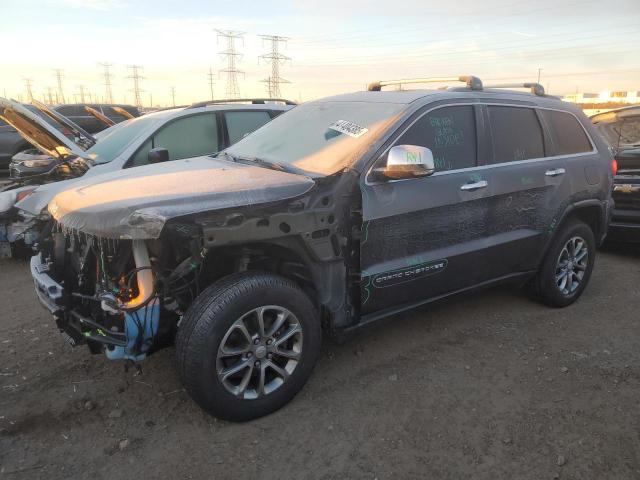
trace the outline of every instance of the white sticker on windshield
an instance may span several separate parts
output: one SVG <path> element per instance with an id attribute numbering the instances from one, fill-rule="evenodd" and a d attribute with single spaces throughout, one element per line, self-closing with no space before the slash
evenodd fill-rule
<path id="1" fill-rule="evenodd" d="M 358 138 L 368 132 L 368 129 L 360 126 L 352 122 L 344 120 L 338 120 L 329 126 L 329 130 L 330 129 L 343 133 L 354 138 Z"/>

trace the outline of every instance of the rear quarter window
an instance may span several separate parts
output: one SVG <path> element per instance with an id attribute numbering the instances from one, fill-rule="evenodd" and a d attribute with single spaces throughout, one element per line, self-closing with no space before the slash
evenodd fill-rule
<path id="1" fill-rule="evenodd" d="M 489 118 L 493 138 L 494 154 L 493 163 L 501 163 L 545 157 L 544 140 L 541 126 L 534 108 L 528 108 L 505 106 L 488 106 Z"/>
<path id="2" fill-rule="evenodd" d="M 555 155 L 564 155 L 588 152 L 592 151 L 592 146 L 584 130 L 577 119 L 572 115 L 566 112 L 547 110 L 539 110 L 542 116 L 549 127 L 554 145 L 554 151 Z"/>

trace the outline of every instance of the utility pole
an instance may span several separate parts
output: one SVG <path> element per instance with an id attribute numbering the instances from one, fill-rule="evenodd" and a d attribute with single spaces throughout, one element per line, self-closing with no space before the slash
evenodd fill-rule
<path id="1" fill-rule="evenodd" d="M 244 72 L 237 69 L 236 62 L 238 57 L 241 57 L 241 54 L 237 53 L 235 49 L 235 41 L 238 39 L 243 40 L 242 36 L 244 32 L 216 29 L 218 41 L 221 38 L 225 39 L 227 47 L 225 51 L 219 52 L 226 59 L 227 63 L 226 69 L 220 70 L 219 73 L 225 73 L 227 77 L 226 88 L 226 94 L 228 98 L 238 98 L 240 94 L 237 78 L 238 74 L 242 74 L 244 79 Z"/>
<path id="2" fill-rule="evenodd" d="M 540 82 L 541 74 L 542 68 L 538 68 L 538 72 L 537 81 L 538 85 Z"/>
<path id="3" fill-rule="evenodd" d="M 61 69 L 55 69 L 54 72 L 56 73 L 57 85 L 57 93 L 60 103 L 66 103 L 63 88 L 63 81 L 62 83 L 63 75 L 63 70 Z"/>
<path id="4" fill-rule="evenodd" d="M 134 103 L 138 108 L 142 108 L 142 102 L 140 94 L 143 91 L 140 86 L 141 80 L 145 78 L 141 76 L 139 72 L 142 68 L 141 66 L 137 65 L 130 65 L 128 68 L 132 69 L 132 74 L 128 78 L 133 79 L 134 86 L 132 90 L 134 94 Z"/>
<path id="5" fill-rule="evenodd" d="M 153 106 L 153 97 L 151 91 L 149 94 L 150 108 L 154 107 Z"/>
<path id="6" fill-rule="evenodd" d="M 214 87 L 213 89 L 214 83 L 214 77 L 213 70 L 210 66 L 209 72 L 207 75 L 208 77 L 208 81 L 210 88 L 211 99 L 213 102 L 214 98 Z"/>
<path id="7" fill-rule="evenodd" d="M 80 102 L 81 103 L 86 103 L 85 98 L 86 93 L 87 95 L 86 86 L 84 85 L 78 85 L 79 94 Z"/>
<path id="8" fill-rule="evenodd" d="M 263 40 L 271 43 L 271 51 L 260 56 L 259 59 L 262 59 L 271 64 L 271 76 L 262 81 L 267 83 L 268 94 L 269 98 L 278 98 L 281 96 L 280 89 L 280 83 L 290 83 L 289 81 L 281 77 L 280 78 L 279 66 L 292 59 L 279 52 L 280 43 L 282 43 L 286 46 L 288 38 L 274 35 L 259 35 Z"/>
<path id="9" fill-rule="evenodd" d="M 27 98 L 30 103 L 34 102 L 33 101 L 32 82 L 33 80 L 29 78 L 23 78 L 23 82 L 24 81 L 27 94 Z"/>
<path id="10" fill-rule="evenodd" d="M 105 103 L 111 104 L 113 103 L 112 86 L 111 81 L 112 77 L 110 73 L 110 68 L 112 64 L 104 62 L 98 64 L 103 67 L 104 82 L 105 90 Z"/>
<path id="11" fill-rule="evenodd" d="M 173 87 L 170 87 L 170 94 L 172 98 L 172 106 L 174 107 L 176 106 L 175 101 L 176 90 L 175 86 L 171 86 Z"/>

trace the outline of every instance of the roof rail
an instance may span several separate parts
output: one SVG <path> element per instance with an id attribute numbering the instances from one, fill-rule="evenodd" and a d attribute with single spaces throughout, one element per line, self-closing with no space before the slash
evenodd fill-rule
<path id="1" fill-rule="evenodd" d="M 422 83 L 462 82 L 466 83 L 468 88 L 472 90 L 483 90 L 483 85 L 481 79 L 472 75 L 462 75 L 464 76 L 452 77 L 434 77 L 410 79 L 392 80 L 388 80 L 372 82 L 368 86 L 368 91 L 380 91 L 383 87 L 393 85 L 415 84 Z"/>
<path id="2" fill-rule="evenodd" d="M 532 94 L 539 96 L 546 96 L 545 89 L 541 84 L 534 82 L 527 82 L 523 83 L 508 83 L 500 84 L 486 85 L 485 88 L 529 88 Z"/>
<path id="3" fill-rule="evenodd" d="M 277 98 L 255 98 L 237 99 L 227 99 L 211 100 L 194 103 L 186 108 L 195 108 L 204 107 L 210 105 L 220 104 L 235 103 L 250 103 L 254 105 L 256 104 L 277 103 L 283 103 L 286 105 L 297 105 L 297 103 L 290 100 Z"/>

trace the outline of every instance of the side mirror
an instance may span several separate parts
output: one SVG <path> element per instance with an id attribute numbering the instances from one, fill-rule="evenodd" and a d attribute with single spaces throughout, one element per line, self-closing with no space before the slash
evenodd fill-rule
<path id="1" fill-rule="evenodd" d="M 387 179 L 407 179 L 428 176 L 432 174 L 435 170 L 434 160 L 432 152 L 429 148 L 411 145 L 399 145 L 391 148 L 388 153 L 386 166 L 374 170 L 377 175 Z"/>
<path id="2" fill-rule="evenodd" d="M 164 148 L 155 148 L 150 150 L 148 154 L 148 163 L 151 164 L 159 163 L 169 161 L 169 153 L 168 149 Z"/>

